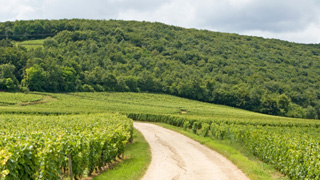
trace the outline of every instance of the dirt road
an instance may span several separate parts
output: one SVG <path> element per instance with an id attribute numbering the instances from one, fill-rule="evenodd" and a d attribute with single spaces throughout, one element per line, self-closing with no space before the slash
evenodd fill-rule
<path id="1" fill-rule="evenodd" d="M 152 161 L 145 175 L 141 180 L 248 180 L 248 178 L 234 165 L 228 160 L 216 152 L 187 137 L 175 132 L 152 124 L 146 123 L 134 122 L 134 127 L 140 131 L 150 145 L 152 153 Z"/>

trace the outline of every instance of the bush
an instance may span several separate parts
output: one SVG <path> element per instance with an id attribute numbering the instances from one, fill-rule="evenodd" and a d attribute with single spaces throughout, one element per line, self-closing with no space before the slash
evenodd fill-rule
<path id="1" fill-rule="evenodd" d="M 184 121 L 183 126 L 184 131 L 185 130 L 189 129 L 190 125 L 189 121 L 185 120 L 187 121 Z"/>
<path id="2" fill-rule="evenodd" d="M 210 126 L 208 123 L 202 123 L 201 126 L 202 126 L 200 131 L 200 135 L 204 137 L 208 135 L 209 130 Z"/>
<path id="3" fill-rule="evenodd" d="M 85 83 L 82 87 L 83 91 L 86 92 L 95 92 L 94 88 L 90 85 L 86 84 Z"/>
<path id="4" fill-rule="evenodd" d="M 23 93 L 28 94 L 30 92 L 29 88 L 25 87 L 21 87 L 20 89 Z"/>
<path id="5" fill-rule="evenodd" d="M 98 84 L 94 86 L 94 90 L 98 92 L 104 92 L 105 90 L 106 89 L 102 86 Z"/>
<path id="6" fill-rule="evenodd" d="M 197 122 L 197 121 L 193 123 L 192 128 L 192 132 L 195 134 L 197 134 L 197 130 L 199 129 L 201 124 L 199 123 L 201 122 Z"/>

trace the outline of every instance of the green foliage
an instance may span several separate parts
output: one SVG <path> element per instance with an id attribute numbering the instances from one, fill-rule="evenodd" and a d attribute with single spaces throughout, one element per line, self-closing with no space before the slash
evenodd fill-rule
<path id="1" fill-rule="evenodd" d="M 6 90 L 9 91 L 13 91 L 17 89 L 18 83 L 18 82 L 14 74 L 15 66 L 10 64 L 0 64 L 0 89 Z"/>
<path id="2" fill-rule="evenodd" d="M 285 94 L 281 94 L 283 95 L 278 96 L 277 101 L 277 105 L 279 108 L 282 114 L 286 114 L 287 113 L 289 109 L 290 100 Z"/>
<path id="3" fill-rule="evenodd" d="M 87 173 L 91 174 L 96 168 L 100 168 L 113 161 L 115 158 L 123 153 L 125 145 L 132 135 L 132 130 L 133 126 L 132 121 L 118 114 L 97 114 L 93 115 L 43 116 L 0 115 L 0 130 L 1 134 L 0 139 L 0 167 L 2 179 L 60 179 L 69 171 L 68 162 L 69 155 L 71 155 L 72 161 L 72 169 L 75 178 L 83 177 Z"/>
<path id="4" fill-rule="evenodd" d="M 201 123 L 201 129 L 199 134 L 204 137 L 206 137 L 208 135 L 210 126 L 208 123 Z"/>
<path id="5" fill-rule="evenodd" d="M 319 128 L 319 124 L 312 126 L 305 124 L 308 127 L 304 127 L 302 123 L 291 123 L 283 124 L 275 122 L 275 123 L 261 125 L 261 122 L 251 122 L 249 121 L 241 123 L 234 121 L 204 120 L 194 120 L 192 128 L 192 132 L 196 134 L 200 125 L 202 126 L 199 135 L 204 136 L 208 135 L 209 130 L 211 132 L 210 137 L 222 140 L 230 140 L 233 142 L 241 144 L 258 157 L 265 162 L 273 165 L 281 172 L 293 179 L 319 179 L 320 170 L 319 151 L 320 153 L 319 144 L 320 142 L 318 136 L 320 132 Z M 182 119 L 178 117 L 170 116 L 139 114 L 129 114 L 129 117 L 138 120 L 160 122 L 166 123 L 180 127 L 185 126 L 185 122 L 189 122 L 190 118 Z M 211 125 L 208 124 L 209 121 Z"/>
<path id="6" fill-rule="evenodd" d="M 85 84 L 82 86 L 82 90 L 85 92 L 94 92 L 95 91 L 93 87 L 87 84 Z"/>
<path id="7" fill-rule="evenodd" d="M 201 123 L 197 121 L 195 121 L 196 122 L 193 122 L 192 127 L 192 131 L 195 135 L 196 133 L 197 135 L 198 129 L 200 129 Z"/>
<path id="8" fill-rule="evenodd" d="M 125 156 L 130 158 L 118 164 L 110 170 L 104 172 L 100 175 L 93 178 L 93 180 L 103 180 L 107 179 L 122 180 L 137 180 L 142 178 L 148 167 L 151 161 L 151 155 L 150 148 L 148 143 L 144 138 L 144 137 L 139 131 L 135 130 L 134 131 L 134 140 L 133 142 L 126 145 Z"/>
<path id="9" fill-rule="evenodd" d="M 306 118 L 311 119 L 317 119 L 318 118 L 317 113 L 314 107 L 310 106 L 308 106 L 306 110 Z"/>
<path id="10" fill-rule="evenodd" d="M 87 123 L 82 124 L 87 128 L 95 119 L 96 113 L 103 112 L 120 112 L 135 120 L 155 122 L 161 122 L 184 128 L 192 131 L 199 135 L 203 136 L 207 135 L 212 138 L 230 141 L 241 144 L 249 151 L 264 161 L 273 165 L 280 171 L 293 179 L 317 179 L 319 160 L 319 132 L 320 122 L 316 120 L 297 119 L 273 116 L 256 113 L 230 107 L 195 101 L 167 95 L 139 93 L 78 93 L 60 94 L 46 93 L 40 94 L 4 93 L 0 93 L 0 99 L 8 98 L 7 102 L 13 102 L 0 108 L 0 113 L 13 113 L 36 114 L 54 115 L 61 114 L 82 114 L 80 115 L 51 116 L 27 115 L 20 116 L 12 115 L 0 115 L 5 122 L 0 124 L 0 134 L 1 132 L 1 127 L 9 127 L 11 122 L 16 124 L 12 129 L 26 127 L 18 123 L 30 123 L 30 129 L 25 129 L 26 133 L 37 131 L 37 128 L 46 127 L 42 122 L 46 122 L 58 129 L 62 126 L 68 130 L 70 125 L 70 132 L 78 130 L 75 126 L 81 126 L 80 120 Z M 14 105 L 20 102 L 22 98 L 37 99 L 47 103 L 25 106 Z M 75 156 L 75 161 L 82 160 L 76 167 L 76 172 L 81 173 L 80 167 L 84 166 L 92 168 L 94 162 L 83 160 L 83 156 Z M 43 129 L 44 135 L 49 136 L 49 132 L 56 133 L 50 127 L 50 131 Z M 26 148 L 25 154 L 33 154 L 33 150 Z M 300 106 L 292 107 L 289 104 L 289 112 Z M 75 142 L 82 141 L 77 136 Z M 130 129 L 127 134 L 133 134 Z M 38 122 L 34 126 L 31 122 Z M 182 110 L 188 113 L 181 114 Z M 56 126 L 56 121 L 60 122 Z M 22 139 L 26 136 L 20 136 Z M 89 118 L 87 113 L 90 113 Z M 6 141 L 0 141 L 2 143 Z"/>
<path id="11" fill-rule="evenodd" d="M 4 167 L 4 166 L 8 161 L 10 158 L 12 154 L 7 151 L 8 150 L 2 149 L 0 152 L 0 175 L 1 179 L 5 179 L 6 177 L 10 172 L 9 170 Z"/>
<path id="12" fill-rule="evenodd" d="M 46 48 L 50 48 L 57 47 L 58 46 L 58 42 L 56 40 L 49 37 L 47 38 L 43 41 L 43 46 Z"/>
<path id="13" fill-rule="evenodd" d="M 18 86 L 28 87 L 32 91 L 59 92 L 92 91 L 110 91 L 153 92 L 169 94 L 202 101 L 226 105 L 268 114 L 294 117 L 315 118 L 320 117 L 318 109 L 320 102 L 319 94 L 320 52 L 318 44 L 299 44 L 276 40 L 191 29 L 187 29 L 158 23 L 127 21 L 115 21 L 71 19 L 73 20 L 37 20 L 8 22 L 0 23 L 0 66 L 7 64 L 15 67 L 10 72 L 14 77 L 0 78 L 0 90 L 7 90 L 6 79 L 11 78 L 14 82 L 16 91 Z M 39 83 L 28 79 L 26 70 L 30 70 L 37 64 Z M 311 111 L 315 108 L 315 114 Z"/>
<path id="14" fill-rule="evenodd" d="M 35 64 L 34 66 L 27 69 L 26 70 L 26 81 L 28 85 L 28 88 L 32 91 L 44 91 L 45 87 L 45 86 L 47 83 L 46 74 L 43 68 L 42 68 L 38 65 Z"/>
<path id="15" fill-rule="evenodd" d="M 43 48 L 45 41 L 43 40 L 26 40 L 28 41 L 17 42 L 15 45 L 18 47 L 26 48 L 27 50 L 36 49 L 40 48 L 41 49 Z"/>
<path id="16" fill-rule="evenodd" d="M 11 78 L 7 78 L 5 83 L 6 87 L 6 88 L 8 91 L 12 91 L 16 89 L 16 86 L 14 82 Z"/>
<path id="17" fill-rule="evenodd" d="M 189 121 L 184 121 L 183 126 L 184 131 L 185 130 L 189 129 L 190 125 Z"/>
<path id="18" fill-rule="evenodd" d="M 12 105 L 22 103 L 28 102 L 32 102 L 39 101 L 43 99 L 43 96 L 34 94 L 30 94 L 16 93 L 0 93 L 0 106 L 3 105 Z"/>

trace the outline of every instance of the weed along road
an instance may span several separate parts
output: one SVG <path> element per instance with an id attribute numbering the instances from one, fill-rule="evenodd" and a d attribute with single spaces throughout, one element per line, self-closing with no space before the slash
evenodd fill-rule
<path id="1" fill-rule="evenodd" d="M 134 127 L 142 133 L 147 141 L 150 145 L 152 154 L 152 161 L 145 175 L 141 180 L 216 180 L 244 180 L 248 179 L 239 169 L 228 160 L 216 152 L 185 136 L 170 130 L 158 126 L 153 124 L 146 123 L 134 122 Z"/>

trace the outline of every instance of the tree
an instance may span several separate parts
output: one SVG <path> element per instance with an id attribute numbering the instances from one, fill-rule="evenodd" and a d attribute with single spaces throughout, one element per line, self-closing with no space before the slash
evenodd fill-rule
<path id="1" fill-rule="evenodd" d="M 305 110 L 300 106 L 296 104 L 292 103 L 289 104 L 288 113 L 287 111 L 286 116 L 290 117 L 299 118 L 305 118 Z"/>
<path id="2" fill-rule="evenodd" d="M 124 78 L 124 81 L 127 86 L 128 87 L 130 91 L 137 92 L 139 91 L 137 84 L 137 78 L 136 78 L 132 76 L 128 76 Z"/>
<path id="3" fill-rule="evenodd" d="M 249 96 L 250 100 L 249 103 L 250 105 L 252 110 L 258 111 L 261 105 L 262 96 L 264 93 L 262 89 L 260 88 L 254 87 L 250 89 Z"/>
<path id="4" fill-rule="evenodd" d="M 104 73 L 101 78 L 101 84 L 105 89 L 106 90 L 112 91 L 115 90 L 118 83 L 117 79 L 116 78 L 113 74 L 108 73 Z"/>
<path id="5" fill-rule="evenodd" d="M 277 105 L 277 101 L 276 98 L 272 97 L 271 95 L 265 94 L 264 94 L 262 98 L 262 102 L 261 103 L 262 107 L 260 111 L 263 113 L 273 115 L 279 115 L 280 110 Z"/>
<path id="6" fill-rule="evenodd" d="M 9 91 L 14 91 L 16 89 L 16 85 L 12 79 L 11 78 L 7 78 L 6 81 L 6 89 Z"/>
<path id="7" fill-rule="evenodd" d="M 0 47 L 13 47 L 13 46 L 12 42 L 8 39 L 2 39 L 4 40 L 0 40 Z"/>
<path id="8" fill-rule="evenodd" d="M 18 85 L 18 82 L 16 78 L 13 73 L 14 73 L 15 67 L 14 65 L 8 64 L 4 64 L 0 65 L 0 90 L 7 90 L 12 91 L 16 89 Z"/>
<path id="9" fill-rule="evenodd" d="M 14 70 L 16 69 L 14 65 L 10 64 L 0 64 L 0 79 L 5 79 L 7 78 L 16 79 L 14 75 Z"/>
<path id="10" fill-rule="evenodd" d="M 305 111 L 306 117 L 306 118 L 311 119 L 317 119 L 318 117 L 317 118 L 317 113 L 314 107 L 310 106 L 308 106 Z"/>
<path id="11" fill-rule="evenodd" d="M 139 87 L 141 91 L 149 92 L 153 92 L 157 91 L 157 86 L 156 88 L 153 80 L 156 79 L 147 71 L 144 72 L 139 76 L 138 81 L 138 87 Z"/>
<path id="12" fill-rule="evenodd" d="M 63 67 L 62 70 L 63 81 L 64 80 L 62 87 L 63 85 L 63 89 L 62 91 L 72 92 L 75 91 L 76 87 L 76 79 L 77 79 L 75 70 L 71 67 Z"/>
<path id="13" fill-rule="evenodd" d="M 38 65 L 35 65 L 27 69 L 26 70 L 26 79 L 27 87 L 32 91 L 44 91 L 46 84 L 46 74 L 44 70 Z"/>
<path id="14" fill-rule="evenodd" d="M 281 111 L 281 115 L 282 113 L 283 115 L 287 113 L 289 109 L 290 99 L 284 94 L 282 94 L 278 96 L 277 99 L 277 103 L 278 107 Z"/>
<path id="15" fill-rule="evenodd" d="M 50 38 L 46 38 L 43 43 L 43 45 L 45 48 L 56 47 L 58 46 L 58 42 L 54 39 L 49 37 Z"/>

